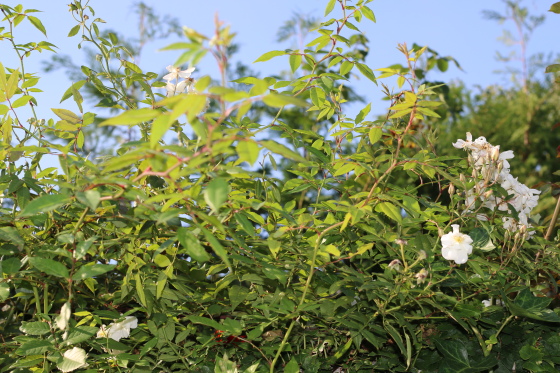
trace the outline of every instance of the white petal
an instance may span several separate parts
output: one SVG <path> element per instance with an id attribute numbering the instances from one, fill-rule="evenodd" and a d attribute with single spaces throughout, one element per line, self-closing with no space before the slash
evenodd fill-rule
<path id="1" fill-rule="evenodd" d="M 59 369 L 63 372 L 70 372 L 80 368 L 87 367 L 86 360 L 87 356 L 86 352 L 82 348 L 75 347 L 66 351 L 63 355 L 63 360 L 57 365 Z"/>
<path id="2" fill-rule="evenodd" d="M 57 316 L 56 320 L 56 324 L 59 329 L 64 330 L 67 328 L 71 315 L 71 307 L 69 302 L 66 302 L 62 307 L 59 316 Z"/>

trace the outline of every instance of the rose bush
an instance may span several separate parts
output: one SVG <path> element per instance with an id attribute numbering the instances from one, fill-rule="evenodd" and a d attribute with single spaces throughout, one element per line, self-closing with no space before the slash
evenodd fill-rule
<path id="1" fill-rule="evenodd" d="M 234 36 L 220 22 L 212 39 L 185 27 L 186 43 L 173 44 L 167 50 L 183 50 L 179 64 L 168 66 L 166 75 L 142 71 L 114 34 L 105 35 L 88 2 L 72 1 L 70 11 L 78 23 L 69 33 L 98 48 L 99 58 L 95 65 L 81 68 L 84 76 L 67 90 L 62 101 L 72 98 L 76 106 L 51 109 L 57 118 L 39 118 L 34 112 L 38 77 L 25 71 L 26 55 L 53 47 L 48 42 L 18 44 L 17 26 L 25 21 L 46 32 L 32 9 L 0 5 L 4 17 L 2 43 L 10 43 L 23 64 L 19 67 L 0 67 L 1 165 L 0 185 L 4 193 L 0 231 L 1 372 L 100 371 L 161 372 L 364 372 L 368 371 L 458 372 L 557 371 L 560 364 L 557 303 L 558 235 L 543 239 L 544 228 L 555 230 L 557 215 L 531 216 L 540 192 L 511 176 L 508 161 L 513 155 L 470 135 L 454 144 L 471 152 L 440 155 L 434 150 L 436 108 L 445 107 L 445 96 L 419 78 L 423 61 L 433 68 L 442 58 L 428 48 L 400 46 L 405 66 L 373 69 L 364 62 L 368 42 L 358 28 L 360 21 L 376 21 L 369 1 L 328 0 L 325 14 L 331 17 L 320 24 L 313 39 L 304 49 L 265 52 L 256 62 L 287 56 L 292 75 L 269 77 L 244 76 L 229 84 L 225 61 Z M 345 104 L 349 98 L 348 81 L 356 76 L 382 86 L 388 97 L 387 116 L 372 119 L 370 102 L 355 117 L 347 114 Z M 90 160 L 83 151 L 88 126 L 122 126 L 132 135 L 109 156 Z M 217 59 L 222 79 L 196 75 L 194 67 L 208 51 Z M 89 112 L 80 91 L 86 85 L 103 97 Z M 57 156 L 60 165 L 44 168 L 42 160 L 45 154 Z M 112 108 L 120 112 L 102 119 L 98 108 Z M 19 114 L 27 108 L 32 116 L 26 123 Z M 437 188 L 437 199 L 425 192 L 426 187 Z"/>

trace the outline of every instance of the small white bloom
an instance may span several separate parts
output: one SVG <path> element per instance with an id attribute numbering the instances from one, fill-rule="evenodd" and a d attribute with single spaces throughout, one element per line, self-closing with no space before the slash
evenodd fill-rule
<path id="1" fill-rule="evenodd" d="M 69 302 L 66 302 L 61 308 L 59 316 L 56 317 L 56 324 L 59 329 L 64 330 L 67 328 L 71 315 L 71 307 Z"/>
<path id="2" fill-rule="evenodd" d="M 472 253 L 472 245 L 471 245 L 473 241 L 471 237 L 465 234 L 460 233 L 458 224 L 452 224 L 453 231 L 442 236 L 441 240 L 442 244 L 442 255 L 445 259 L 454 261 L 458 264 L 464 264 L 468 259 L 468 255 Z"/>
<path id="3" fill-rule="evenodd" d="M 70 372 L 82 368 L 89 366 L 86 362 L 87 354 L 82 348 L 75 347 L 71 349 L 64 352 L 63 356 L 63 360 L 57 365 L 59 369 L 63 372 Z"/>
<path id="4" fill-rule="evenodd" d="M 175 66 L 170 65 L 165 68 L 170 72 L 164 76 L 163 79 L 169 82 L 169 81 L 181 78 L 186 79 L 190 78 L 191 73 L 195 70 L 195 67 L 191 67 L 186 70 L 181 71 L 179 67 L 175 67 Z"/>
<path id="5" fill-rule="evenodd" d="M 116 323 L 112 323 L 108 326 L 102 325 L 100 329 L 97 334 L 97 338 L 110 338 L 118 341 L 122 338 L 128 338 L 130 334 L 130 330 L 136 328 L 138 325 L 138 321 L 136 317 L 132 316 L 126 316 L 124 320 Z"/>
<path id="6" fill-rule="evenodd" d="M 500 306 L 504 306 L 504 303 L 499 299 L 495 299 L 494 302 L 492 298 L 491 298 L 487 300 L 483 300 L 482 302 L 484 306 L 485 307 L 489 307 L 493 305 Z"/>

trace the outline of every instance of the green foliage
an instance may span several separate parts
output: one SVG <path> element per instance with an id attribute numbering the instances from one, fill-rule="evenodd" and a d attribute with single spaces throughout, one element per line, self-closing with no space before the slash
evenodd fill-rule
<path id="1" fill-rule="evenodd" d="M 101 56 L 98 67 L 82 67 L 80 79 L 63 94 L 62 101 L 72 97 L 79 110 L 53 108 L 55 119 L 32 118 L 25 127 L 17 115 L 22 107 L 34 107 L 37 78 L 19 69 L 0 66 L 0 99 L 3 105 L 0 185 L 3 191 L 0 232 L 0 295 L 1 371 L 238 372 L 331 372 L 394 371 L 455 372 L 556 371 L 560 367 L 558 327 L 558 237 L 546 234 L 537 220 L 516 230 L 504 228 L 503 219 L 521 219 L 509 191 L 487 175 L 498 160 L 488 154 L 482 170 L 475 160 L 449 145 L 477 129 L 495 144 L 506 144 L 499 122 L 493 131 L 476 127 L 477 121 L 515 120 L 518 91 L 488 91 L 465 117 L 453 117 L 453 102 L 469 101 L 460 89 L 423 81 L 430 68 L 445 71 L 452 60 L 426 47 L 399 45 L 405 64 L 374 70 L 364 62 L 368 41 L 353 22 L 376 21 L 369 1 L 328 1 L 325 14 L 334 17 L 319 24 L 313 40 L 298 50 L 264 52 L 258 63 L 285 55 L 290 77 L 241 77 L 230 84 L 225 63 L 235 35 L 218 21 L 214 39 L 184 27 L 185 40 L 165 49 L 182 52 L 177 62 L 196 64 L 206 53 L 217 58 L 221 76 L 216 84 L 208 77 L 181 78 L 167 96 L 155 89 L 169 85 L 125 58 L 131 55 L 115 33 L 103 33 L 91 7 L 75 1 L 69 7 L 79 24 L 68 36 L 81 35 Z M 345 103 L 359 99 L 347 85 L 349 75 L 358 73 L 383 88 L 389 101 L 386 116 L 372 120 L 370 102 L 353 118 L 345 113 Z M 96 163 L 82 154 L 92 132 L 83 129 L 95 123 L 104 128 L 126 127 L 134 135 Z M 554 166 L 529 149 L 510 165 L 517 177 L 545 183 Z M 14 28 L 26 18 L 46 34 L 39 20 L 28 15 L 32 10 L 1 5 L 15 53 L 20 53 Z M 473 249 L 464 265 L 446 260 L 441 250 L 446 238 Z M 100 97 L 98 106 L 115 110 L 108 118 L 83 110 L 83 92 L 92 83 Z M 468 206 L 469 192 L 510 202 L 509 207 L 492 210 L 477 199 Z M 557 109 L 543 101 L 530 114 L 543 119 Z M 58 155 L 59 167 L 42 168 L 41 157 L 48 153 Z M 453 136 L 442 131 L 436 147 L 435 129 L 451 121 Z M 394 94 L 383 81 L 395 76 L 398 93 Z M 535 83 L 536 97 L 553 87 Z M 554 150 L 554 137 L 539 145 Z M 131 98 L 129 88 L 135 86 L 143 93 Z M 528 134 L 546 140 L 530 126 Z M 554 229 L 556 217 L 543 217 Z M 118 59 L 120 70 L 110 69 Z"/>

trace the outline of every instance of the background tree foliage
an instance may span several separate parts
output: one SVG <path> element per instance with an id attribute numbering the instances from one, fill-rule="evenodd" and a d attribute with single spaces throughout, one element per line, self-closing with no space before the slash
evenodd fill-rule
<path id="1" fill-rule="evenodd" d="M 323 21 L 294 17 L 280 32 L 279 38 L 297 37 L 293 49 L 265 52 L 256 62 L 288 55 L 289 70 L 261 79 L 244 66 L 228 63 L 236 49 L 232 30 L 217 19 L 213 38 L 183 27 L 184 40 L 165 49 L 179 52 L 176 65 L 196 65 L 205 54 L 214 56 L 221 75 L 215 78 L 194 71 L 193 92 L 166 97 L 161 74 L 143 71 L 133 58 L 143 43 L 122 43 L 116 34 L 102 31 L 103 22 L 86 2 L 73 1 L 69 8 L 78 25 L 69 32 L 95 51 L 95 61 L 74 71 L 77 80 L 62 97 L 75 105 L 74 109 L 53 108 L 53 118 L 38 118 L 33 112 L 39 77 L 25 72 L 25 56 L 53 46 L 46 42 L 18 44 L 17 26 L 25 21 L 46 32 L 34 10 L 0 5 L 4 17 L 1 38 L 21 58 L 22 66 L 0 67 L 1 165 L 0 185 L 5 195 L 0 217 L 0 336 L 0 372 L 100 371 L 162 372 L 362 372 L 379 371 L 466 372 L 557 371 L 560 364 L 557 297 L 558 237 L 553 211 L 558 139 L 555 131 L 557 84 L 527 79 L 512 88 L 489 87 L 475 94 L 461 86 L 429 82 L 429 70 L 445 71 L 454 60 L 426 47 L 399 45 L 404 63 L 376 70 L 365 64 L 369 41 L 359 30 L 360 22 L 375 21 L 371 1 L 328 0 Z M 501 219 L 519 212 L 466 208 L 465 195 L 484 179 L 451 143 L 464 138 L 467 131 L 516 152 L 510 170 L 524 183 L 541 189 L 544 198 L 532 223 L 535 233 L 504 230 Z M 472 239 L 473 252 L 461 266 L 442 257 L 440 237 L 450 231 L 454 223 Z M 388 109 L 384 117 L 372 118 L 370 105 L 348 86 L 352 75 L 366 79 L 386 92 Z M 507 2 L 509 15 L 524 24 L 528 16 L 518 3 Z M 110 150 L 100 146 L 108 128 L 123 134 Z M 61 165 L 44 169 L 41 160 L 44 154 L 56 154 Z M 487 185 L 494 195 L 507 200 L 509 193 L 498 185 Z M 346 114 L 349 101 L 364 106 L 356 116 Z M 145 38 L 159 35 L 155 27 L 147 27 Z M 33 114 L 26 123 L 20 114 L 26 107 Z M 85 98 L 96 105 L 90 112 Z"/>

